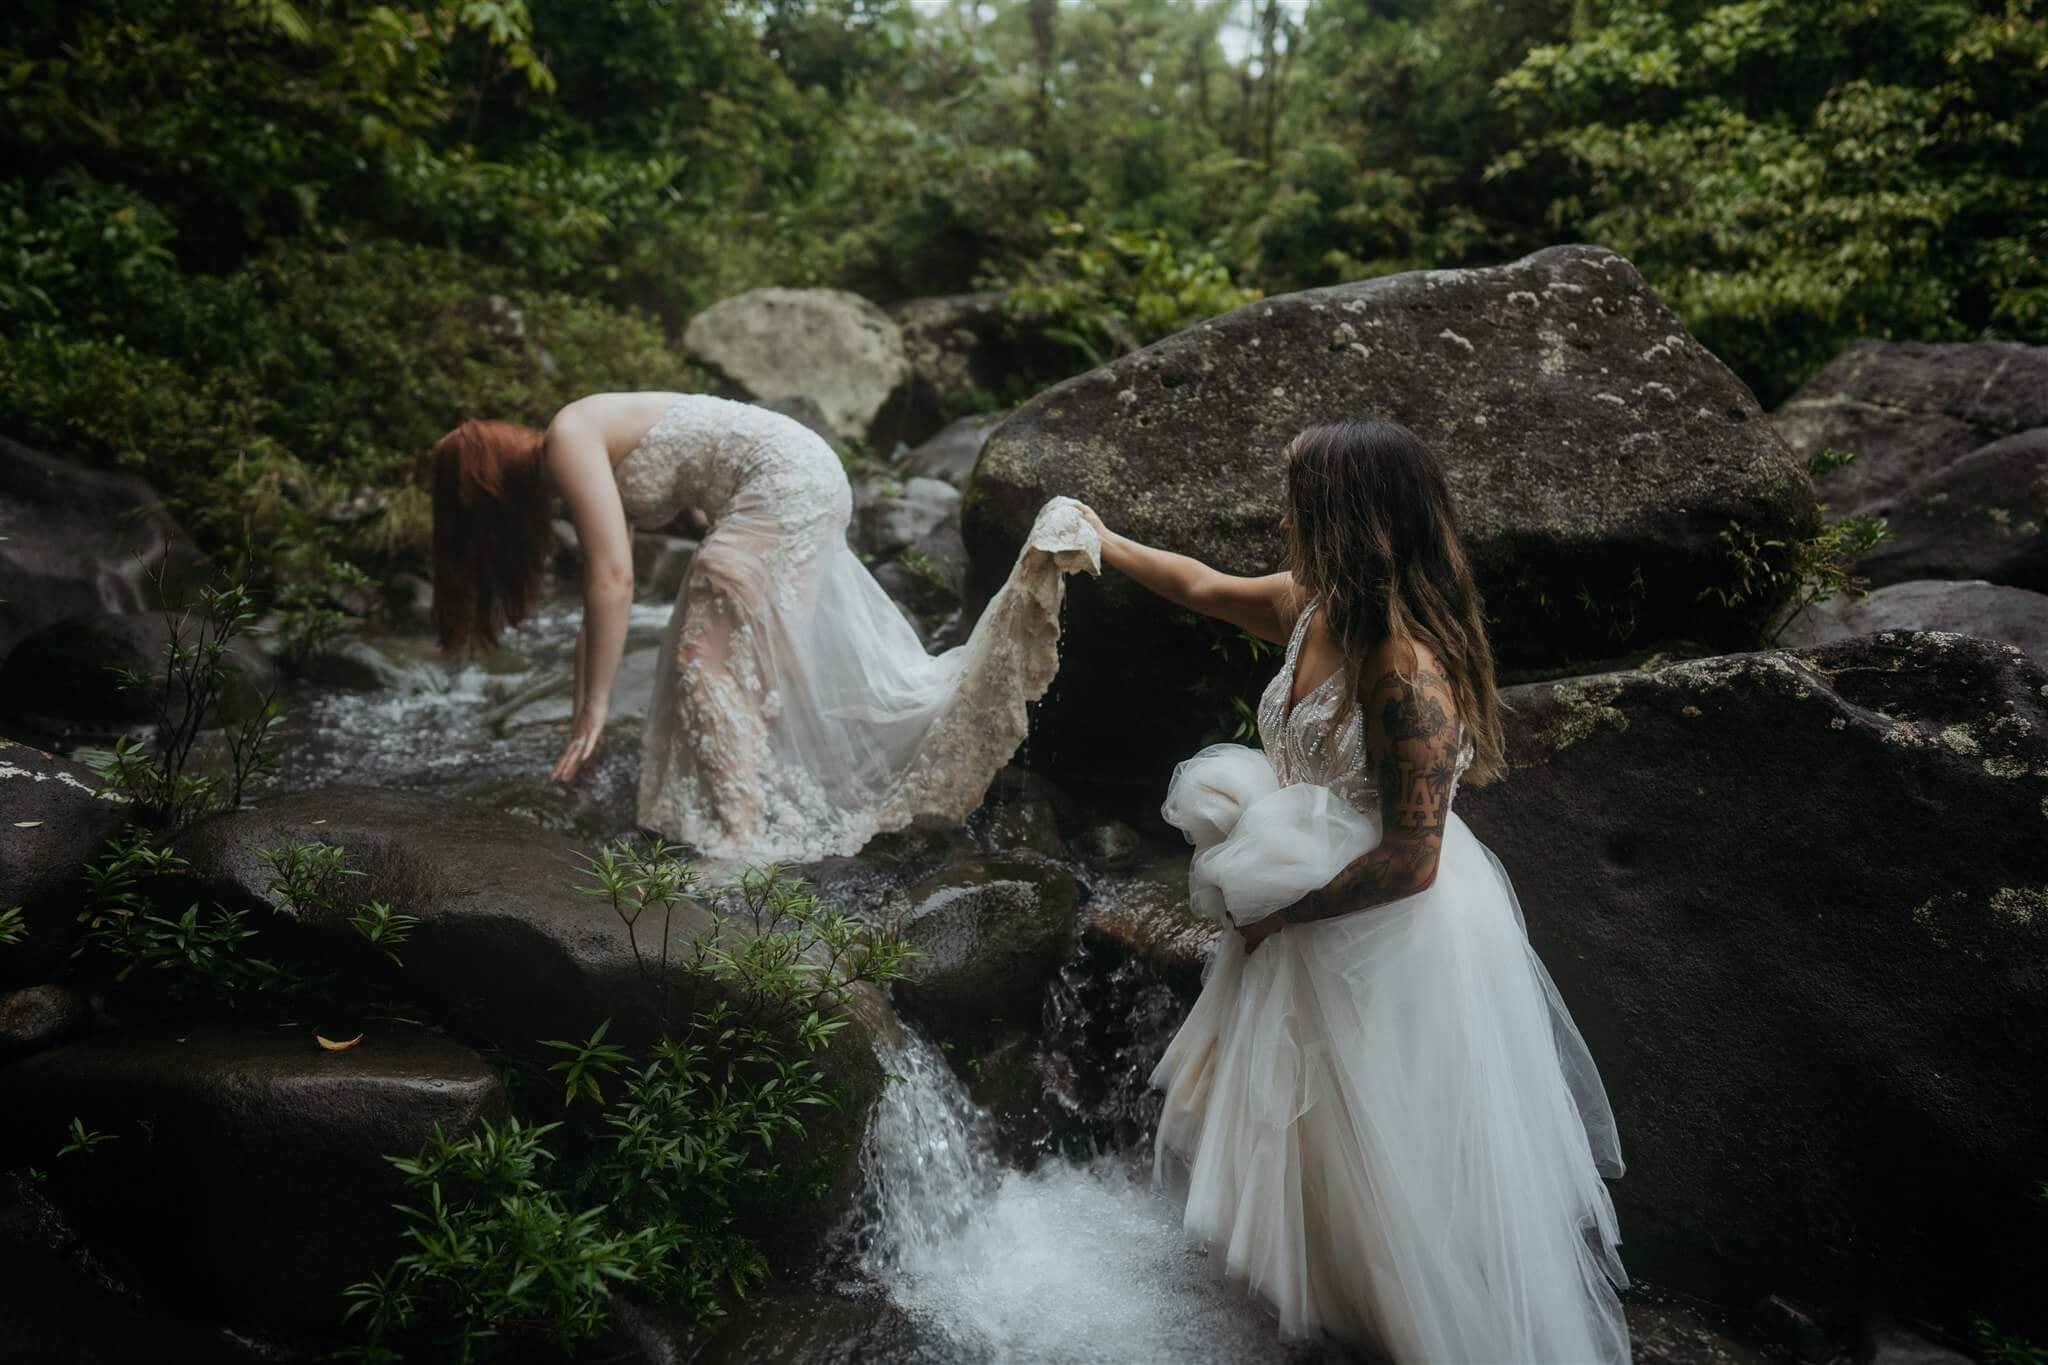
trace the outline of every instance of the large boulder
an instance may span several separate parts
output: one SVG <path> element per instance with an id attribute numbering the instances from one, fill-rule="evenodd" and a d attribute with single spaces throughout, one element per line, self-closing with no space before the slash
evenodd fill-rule
<path id="1" fill-rule="evenodd" d="M 46 983 L 0 992 L 0 1061 L 6 1061 L 45 1048 L 87 1031 L 95 1021 L 91 1001 L 84 992 L 68 986 Z"/>
<path id="2" fill-rule="evenodd" d="M 374 966 L 348 920 L 356 904 L 373 896 L 420 919 L 402 953 L 404 990 L 439 1019 L 507 1049 L 532 1051 L 537 1039 L 582 1039 L 609 1019 L 612 1041 L 644 1044 L 662 1031 L 665 1008 L 671 1031 L 680 1034 L 694 1009 L 711 1006 L 723 988 L 681 970 L 693 939 L 713 927 L 709 912 L 696 901 L 683 900 L 667 920 L 651 910 L 629 931 L 607 899 L 584 891 L 589 882 L 581 845 L 483 804 L 359 786 L 331 786 L 271 800 L 257 809 L 217 816 L 194 827 L 181 842 L 197 887 L 190 897 L 253 910 L 271 906 L 272 869 L 261 850 L 317 840 L 343 848 L 362 875 L 349 880 L 333 907 L 298 924 L 304 954 L 340 965 L 355 960 Z M 817 1190 L 819 1198 L 780 1207 L 754 1228 L 779 1263 L 807 1256 L 858 1183 L 858 1148 L 883 1077 L 874 1053 L 877 1040 L 893 1037 L 894 1019 L 875 992 L 861 992 L 854 1001 L 853 1021 L 818 1058 L 845 1103 L 813 1112 L 804 1144 L 782 1159 L 795 1188 Z"/>
<path id="3" fill-rule="evenodd" d="M 872 451 L 891 451 L 901 435 L 905 401 L 912 373 L 899 328 L 880 308 L 852 294 L 837 290 L 767 288 L 725 299 L 691 319 L 683 340 L 692 357 L 714 371 L 750 399 L 809 398 L 835 429 L 864 441 Z"/>
<path id="4" fill-rule="evenodd" d="M 1625 259 L 1601 248 L 1555 247 L 1501 268 L 1412 273 L 1258 301 L 1051 389 L 1019 408 L 990 438 L 968 492 L 963 519 L 977 601 L 1002 583 L 1040 505 L 1055 493 L 1088 500 L 1114 529 L 1239 574 L 1267 573 L 1280 565 L 1284 446 L 1305 426 L 1341 419 L 1390 418 L 1409 426 L 1442 455 L 1503 658 L 1511 667 L 1606 655 L 1665 636 L 1745 643 L 1771 602 L 1724 610 L 1710 590 L 1734 587 L 1738 570 L 1721 535 L 1733 522 L 1764 538 L 1799 538 L 1816 528 L 1812 482 L 1733 374 L 1694 340 Z M 1061 676 L 1040 727 L 1076 759 L 1108 767 L 1186 756 L 1228 698 L 1194 696 L 1190 681 L 1216 674 L 1218 638 L 1125 579 L 1073 585 Z M 1231 679 L 1248 691 L 1255 671 Z"/>
<path id="5" fill-rule="evenodd" d="M 1869 1301 L 1950 1325 L 1980 1312 L 2021 1333 L 2048 1328 L 2037 1194 L 2048 1152 L 2048 1110 L 2039 1102 L 2048 1046 L 2048 675 L 2010 646 L 1933 633 L 1878 635 L 1800 651 L 1729 656 L 1510 689 L 1509 779 L 1462 795 L 1458 807 L 1514 878 L 1534 944 L 1584 1033 L 1614 1102 L 1628 1171 L 1614 1186 L 1630 1268 L 1647 1279 L 1734 1303 L 1774 1291 L 1812 1302 Z"/>
<path id="6" fill-rule="evenodd" d="M 18 906 L 23 910 L 24 932 L 20 942 L 0 946 L 0 988 L 42 980 L 67 958 L 76 935 L 76 916 L 85 894 L 84 868 L 127 820 L 126 798 L 88 769 L 23 744 L 0 737 L 0 912 Z"/>
<path id="7" fill-rule="evenodd" d="M 2048 348 L 1998 342 L 1938 345 L 1904 342 L 1864 341 L 1834 358 L 1780 407 L 1771 420 L 1802 459 L 1829 448 L 1856 453 L 1857 460 L 1823 476 L 1820 490 L 1837 512 L 1859 511 L 1893 496 L 1987 443 L 2009 434 L 2048 425 Z"/>
<path id="8" fill-rule="evenodd" d="M 1810 645 L 1879 632 L 1933 630 L 1997 640 L 2017 647 L 2048 668 L 2048 594 L 1976 581 L 1918 580 L 1889 585 L 1864 595 L 1839 595 L 1806 607 L 1784 627 L 1778 642 L 1787 646 Z"/>
<path id="9" fill-rule="evenodd" d="M 204 559 L 146 481 L 132 474 L 98 470 L 45 455 L 0 436 L 0 657 L 33 631 L 70 616 L 90 612 L 134 612 L 162 607 L 159 585 L 175 600 L 204 574 Z"/>
<path id="10" fill-rule="evenodd" d="M 1075 353 L 1007 315 L 1001 291 L 913 299 L 892 305 L 889 311 L 899 327 L 915 375 L 905 438 L 921 442 L 954 419 L 973 412 L 1025 385 L 1048 383 L 1066 377 L 1080 367 Z"/>
<path id="11" fill-rule="evenodd" d="M 346 1286 L 382 1271 L 405 1249 L 394 1205 L 407 1193 L 386 1156 L 416 1153 L 437 1129 L 455 1136 L 506 1110 L 498 1076 L 476 1051 L 444 1038 L 389 1024 L 372 1027 L 359 1045 L 336 1053 L 320 1048 L 310 1030 L 247 1035 L 203 1027 L 168 1033 L 121 1030 L 37 1054 L 0 1070 L 0 1109 L 10 1116 L 0 1136 L 13 1159 L 48 1170 L 52 1194 L 101 1255 L 111 1255 L 143 1281 L 270 1324 L 325 1329 L 338 1321 Z M 73 1117 L 110 1139 L 86 1151 L 57 1156 Z"/>
<path id="12" fill-rule="evenodd" d="M 1873 501 L 1859 510 L 1886 517 L 1888 537 L 1857 564 L 1857 571 L 1880 584 L 1920 578 L 1975 578 L 2048 592 L 2048 425 L 1993 441 L 1937 469 L 1893 495 Z"/>
<path id="13" fill-rule="evenodd" d="M 156 719 L 158 699 L 167 701 L 175 717 L 189 701 L 187 689 L 165 671 L 174 643 L 174 619 L 159 610 L 122 613 L 86 613 L 55 622 L 22 639 L 0 665 L 0 718 L 53 734 L 110 735 Z M 201 720 L 204 728 L 216 728 L 243 719 L 259 709 L 275 684 L 275 667 L 253 640 L 243 636 L 223 655 L 223 680 Z M 195 614 L 177 617 L 176 643 L 196 648 L 206 627 Z M 138 673 L 150 680 L 149 686 L 130 686 L 122 673 Z"/>

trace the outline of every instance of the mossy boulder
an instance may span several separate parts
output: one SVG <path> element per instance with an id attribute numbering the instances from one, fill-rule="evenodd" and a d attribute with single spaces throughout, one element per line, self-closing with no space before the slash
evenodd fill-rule
<path id="1" fill-rule="evenodd" d="M 1116 530 L 1242 575 L 1278 568 L 1285 445 L 1304 427 L 1332 420 L 1382 418 L 1405 423 L 1441 454 L 1489 607 L 1498 651 L 1509 667 L 1615 655 L 1627 643 L 1682 636 L 1737 645 L 1751 640 L 1769 601 L 1727 610 L 1711 592 L 1737 582 L 1722 532 L 1733 522 L 1766 538 L 1796 539 L 1817 529 L 1812 482 L 1739 379 L 1692 338 L 1625 259 L 1601 248 L 1554 247 L 1500 268 L 1411 273 L 1261 300 L 1052 388 L 1019 408 L 989 439 L 965 499 L 964 528 L 972 566 L 970 601 L 984 599 L 1003 581 L 1040 505 L 1055 493 L 1089 501 Z M 1069 761 L 1108 767 L 1169 762 L 1196 748 L 1230 699 L 1196 691 L 1193 680 L 1219 676 L 1216 634 L 1111 574 L 1071 589 L 1061 682 L 1046 704 L 1041 729 Z M 1249 691 L 1270 661 L 1232 672 L 1226 690 Z"/>
<path id="2" fill-rule="evenodd" d="M 1589 1043 L 1617 1113 L 1628 1174 L 1614 1185 L 1632 1273 L 1728 1303 L 1777 1292 L 1812 1302 L 1872 1302 L 1953 1326 L 1980 1312 L 2016 1331 L 2048 1329 L 2040 1285 L 2042 1215 L 2036 1198 L 2048 1136 L 2040 1085 L 2048 1059 L 2048 674 L 2012 647 L 1956 635 L 1898 632 L 1799 650 L 1722 657 L 1510 689 L 1508 780 L 1461 793 L 1457 806 L 1514 880 L 1534 944 Z"/>

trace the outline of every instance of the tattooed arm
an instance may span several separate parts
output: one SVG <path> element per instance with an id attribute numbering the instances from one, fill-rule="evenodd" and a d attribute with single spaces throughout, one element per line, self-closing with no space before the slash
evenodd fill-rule
<path id="1" fill-rule="evenodd" d="M 1434 881 L 1450 809 L 1461 736 L 1453 690 L 1432 659 L 1423 658 L 1410 679 L 1390 670 L 1380 675 L 1359 701 L 1365 709 L 1367 754 L 1374 767 L 1381 804 L 1382 838 L 1376 847 L 1341 870 L 1327 885 L 1306 895 L 1294 905 L 1244 927 L 1249 949 L 1286 924 L 1309 922 L 1384 905 L 1428 889 Z"/>

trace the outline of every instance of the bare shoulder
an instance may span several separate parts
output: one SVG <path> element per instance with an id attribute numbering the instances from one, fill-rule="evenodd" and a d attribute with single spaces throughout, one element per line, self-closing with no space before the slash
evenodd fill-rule
<path id="1" fill-rule="evenodd" d="M 1377 644 L 1367 655 L 1363 693 L 1369 726 L 1391 742 L 1452 742 L 1456 737 L 1459 719 L 1455 691 L 1434 651 L 1422 642 L 1385 640 Z"/>

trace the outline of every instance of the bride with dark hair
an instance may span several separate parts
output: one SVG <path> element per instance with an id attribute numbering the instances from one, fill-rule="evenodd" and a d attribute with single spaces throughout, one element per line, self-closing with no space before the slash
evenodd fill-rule
<path id="1" fill-rule="evenodd" d="M 1288 1336 L 1333 1335 L 1402 1362 L 1625 1362 L 1629 1357 L 1615 1214 L 1601 1176 L 1622 1173 L 1614 1122 L 1592 1060 L 1529 941 L 1506 873 L 1451 808 L 1459 781 L 1488 782 L 1505 774 L 1502 727 L 1481 606 L 1440 464 L 1416 437 L 1392 423 L 1354 423 L 1310 428 L 1288 450 L 1284 529 L 1289 571 L 1241 579 L 1098 528 L 1106 564 L 1174 602 L 1287 646 L 1257 713 L 1263 752 L 1224 744 L 1203 751 L 1176 770 L 1163 813 L 1196 845 L 1189 886 L 1194 906 L 1226 924 L 1199 998 L 1152 1078 L 1166 1092 L 1158 1132 L 1159 1160 L 1187 1165 L 1186 1221 L 1233 1277 L 1267 1300 Z"/>
<path id="2" fill-rule="evenodd" d="M 575 651 L 572 730 L 551 776 L 571 781 L 598 750 L 623 649 L 633 588 L 631 526 L 662 527 L 687 507 L 703 511 L 711 525 L 683 583 L 662 649 L 642 746 L 638 820 L 718 861 L 801 861 L 856 852 L 872 835 L 925 819 L 962 821 L 1025 736 L 1027 702 L 1042 694 L 1054 672 L 1064 574 L 1098 569 L 1099 542 L 1070 501 L 1048 503 L 1012 574 L 963 645 L 935 656 L 845 543 L 852 495 L 837 453 L 801 423 L 750 405 L 697 394 L 629 393 L 588 396 L 561 409 L 545 432 L 505 422 L 466 421 L 434 448 L 435 624 L 444 648 L 488 647 L 530 614 L 550 546 L 550 506 L 559 495 L 582 543 L 584 616 Z"/>

